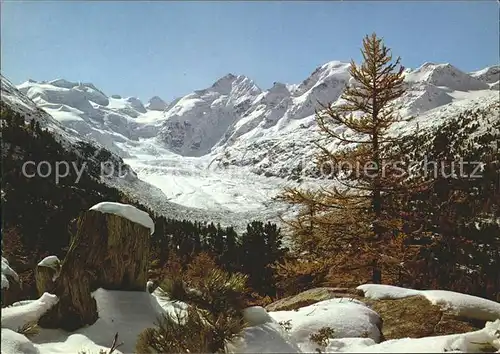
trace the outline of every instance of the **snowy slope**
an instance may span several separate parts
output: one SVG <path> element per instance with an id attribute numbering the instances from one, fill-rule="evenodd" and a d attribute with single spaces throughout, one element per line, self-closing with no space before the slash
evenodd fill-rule
<path id="1" fill-rule="evenodd" d="M 255 98 L 261 91 L 251 80 L 244 76 L 236 76 L 232 74 L 228 74 L 215 82 L 210 88 L 197 91 L 183 97 L 165 112 L 165 119 L 158 136 L 158 141 L 174 152 L 187 156 L 201 156 L 206 154 L 221 138 L 229 126 L 237 122 L 241 114 L 250 108 Z"/>
<path id="2" fill-rule="evenodd" d="M 83 137 L 76 131 L 67 128 L 60 122 L 38 106 L 35 102 L 20 91 L 7 79 L 4 76 L 0 75 L 1 81 L 1 101 L 6 104 L 12 109 L 25 117 L 25 121 L 28 122 L 32 119 L 38 121 L 41 127 L 50 130 L 58 140 L 65 146 L 74 142 L 82 140 Z"/>
<path id="3" fill-rule="evenodd" d="M 134 97 L 122 98 L 118 96 L 108 97 L 91 83 L 81 83 L 73 82 L 62 79 L 39 82 L 31 80 L 24 82 L 16 88 L 47 112 L 64 126 L 77 132 L 81 135 L 100 144 L 112 152 L 124 157 L 129 156 L 127 152 L 117 147 L 116 142 L 135 140 L 154 136 L 158 131 L 154 124 L 154 119 L 150 122 L 143 118 L 142 123 L 134 120 L 141 115 L 148 115 L 148 111 L 139 99 Z M 158 119 L 158 113 L 153 111 L 152 116 Z"/>
<path id="4" fill-rule="evenodd" d="M 495 65 L 497 66 L 492 66 L 473 72 L 470 73 L 471 76 L 481 81 L 491 84 L 498 82 L 500 79 L 500 65 Z"/>

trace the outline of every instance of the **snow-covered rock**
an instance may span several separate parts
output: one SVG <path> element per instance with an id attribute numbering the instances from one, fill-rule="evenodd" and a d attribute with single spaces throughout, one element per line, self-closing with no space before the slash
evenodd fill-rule
<path id="1" fill-rule="evenodd" d="M 376 344 L 367 339 L 355 338 L 335 339 L 330 341 L 324 352 L 326 353 L 341 352 L 368 353 L 440 353 L 447 352 L 464 353 L 481 352 L 492 347 L 496 349 L 500 348 L 499 338 L 500 336 L 500 320 L 493 322 L 488 322 L 483 329 L 473 332 L 458 334 L 417 338 L 405 338 L 389 340 Z"/>
<path id="2" fill-rule="evenodd" d="M 19 282 L 19 277 L 17 273 L 10 267 L 8 262 L 6 258 L 2 257 L 1 258 L 1 289 L 9 289 L 10 284 L 9 282 L 9 278 L 13 279 L 14 281 Z"/>
<path id="3" fill-rule="evenodd" d="M 88 210 L 98 211 L 102 213 L 108 213 L 120 216 L 145 227 L 150 229 L 150 233 L 153 234 L 155 228 L 154 223 L 149 214 L 131 205 L 114 202 L 102 202 L 93 206 Z"/>
<path id="4" fill-rule="evenodd" d="M 361 353 L 395 353 L 479 352 L 487 348 L 500 350 L 500 319 L 486 323 L 484 328 L 473 332 L 418 338 L 400 338 L 380 342 L 380 318 L 375 312 L 359 302 L 346 299 L 331 299 L 300 308 L 296 311 L 268 312 L 259 306 L 249 307 L 243 311 L 243 316 L 248 325 L 238 337 L 227 346 L 234 353 L 292 353 L 315 352 L 318 348 L 324 353 L 348 352 Z M 186 310 L 186 304 L 167 300 L 156 292 L 116 291 L 97 289 L 92 295 L 96 301 L 99 317 L 95 323 L 71 333 L 57 330 L 43 329 L 35 336 L 29 339 L 14 331 L 25 323 L 36 319 L 57 301 L 56 297 L 46 293 L 38 300 L 23 302 L 2 310 L 2 353 L 16 353 L 41 354 L 109 351 L 114 335 L 118 332 L 118 340 L 124 344 L 116 350 L 116 354 L 134 352 L 138 335 L 146 328 L 155 326 L 159 315 L 169 315 Z M 385 297 L 390 296 L 397 297 L 411 293 L 410 289 L 383 286 L 373 287 L 366 283 L 363 288 L 369 294 Z M 334 329 L 325 340 L 326 346 L 311 342 L 310 335 L 325 327 Z M 411 321 L 411 312 L 406 320 Z M 472 306 L 479 303 L 468 302 Z"/>
<path id="5" fill-rule="evenodd" d="M 122 157 L 128 157 L 128 153 L 117 144 L 129 140 L 135 141 L 140 138 L 149 138 L 155 136 L 158 129 L 155 125 L 155 113 L 149 114 L 140 100 L 134 97 L 122 98 L 118 94 L 108 97 L 91 83 L 79 83 L 61 79 L 45 82 L 26 81 L 17 87 L 19 91 L 33 101 L 39 107 L 44 109 L 62 125 L 77 134 L 79 138 L 92 140 L 103 146 Z M 143 123 L 135 120 L 139 117 L 143 118 Z"/>
<path id="6" fill-rule="evenodd" d="M 289 333 L 298 343 L 300 348 L 304 351 L 313 352 L 318 345 L 310 340 L 311 335 L 317 333 L 323 328 L 329 328 L 333 330 L 333 338 L 367 337 L 378 343 L 381 338 L 381 334 L 382 322 L 380 316 L 374 311 L 369 308 L 363 303 L 352 299 L 344 298 L 334 298 L 336 299 L 325 300 L 296 310 L 271 312 L 270 315 L 273 319 L 279 322 L 285 322 L 289 321 L 291 328 Z"/>
<path id="7" fill-rule="evenodd" d="M 274 320 L 266 310 L 259 306 L 255 306 L 247 308 L 243 312 L 243 316 L 248 325 L 243 331 L 242 335 L 228 345 L 232 352 L 241 353 L 300 353 L 301 351 L 296 341 L 287 334 L 282 326 L 275 320 Z"/>
<path id="8" fill-rule="evenodd" d="M 496 302 L 475 296 L 450 291 L 440 290 L 417 290 L 388 285 L 374 284 L 364 284 L 356 287 L 364 292 L 366 297 L 374 299 L 392 299 L 403 298 L 411 296 L 420 295 L 428 299 L 432 304 L 440 306 L 444 310 L 452 313 L 457 316 L 473 319 L 488 321 L 494 321 L 500 318 L 500 304 Z"/>
<path id="9" fill-rule="evenodd" d="M 286 334 L 281 325 L 274 321 L 270 321 L 263 324 L 248 327 L 244 329 L 240 338 L 229 345 L 230 349 L 235 353 L 301 353 L 302 351 L 294 340 Z"/>
<path id="10" fill-rule="evenodd" d="M 129 97 L 125 100 L 131 104 L 131 105 L 137 112 L 142 113 L 146 113 L 146 109 L 142 103 L 138 98 L 134 97 Z"/>
<path id="11" fill-rule="evenodd" d="M 23 304 L 16 306 L 7 307 L 2 309 L 1 318 L 1 324 L 2 328 L 8 328 L 12 330 L 17 330 L 27 323 L 35 322 L 46 312 L 59 301 L 58 297 L 52 294 L 45 292 L 39 299 Z"/>

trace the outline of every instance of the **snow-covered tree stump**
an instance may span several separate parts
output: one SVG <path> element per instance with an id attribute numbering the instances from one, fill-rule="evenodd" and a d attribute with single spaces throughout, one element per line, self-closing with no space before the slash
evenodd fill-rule
<path id="1" fill-rule="evenodd" d="M 61 267 L 60 273 L 55 282 L 54 292 L 59 298 L 59 302 L 40 319 L 39 325 L 48 328 L 60 328 L 71 331 L 93 323 L 97 320 L 98 316 L 96 303 L 90 293 L 99 288 L 113 290 L 136 291 L 146 291 L 148 260 L 149 262 L 150 235 L 155 229 L 152 221 L 147 214 L 131 206 L 117 203 L 101 203 L 80 215 L 77 232 L 73 239 L 69 250 Z"/>
<path id="2" fill-rule="evenodd" d="M 55 285 L 55 281 L 59 274 L 61 265 L 58 257 L 54 256 L 48 256 L 39 262 L 35 270 L 35 276 L 37 291 L 39 296 L 42 296 L 45 292 L 52 293 L 54 290 Z"/>

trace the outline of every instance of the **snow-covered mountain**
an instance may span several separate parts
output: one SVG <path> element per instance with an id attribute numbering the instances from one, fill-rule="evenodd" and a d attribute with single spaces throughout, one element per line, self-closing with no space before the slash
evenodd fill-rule
<path id="1" fill-rule="evenodd" d="M 349 63 L 331 61 L 315 69 L 309 77 L 299 84 L 274 83 L 270 89 L 263 90 L 247 76 L 227 74 L 208 88 L 197 90 L 168 104 L 156 96 L 145 105 L 135 97 L 108 96 L 92 84 L 59 80 L 37 82 L 30 80 L 18 86 L 18 92 L 13 86 L 2 87 L 2 92 L 17 91 L 16 95 L 8 94 L 4 100 L 25 110 L 28 105 L 50 126 L 71 140 L 83 139 L 96 142 L 121 157 L 136 171 L 139 178 L 157 187 L 163 197 L 185 206 L 237 215 L 237 220 L 250 218 L 273 219 L 285 207 L 269 201 L 286 183 L 299 183 L 282 179 L 285 177 L 305 181 L 313 175 L 307 165 L 313 163 L 314 141 L 320 137 L 313 117 L 319 102 L 338 102 L 344 88 L 350 84 Z M 393 134 L 412 134 L 416 127 L 435 127 L 448 118 L 472 107 L 488 107 L 499 100 L 498 87 L 499 65 L 471 73 L 465 73 L 449 64 L 426 63 L 417 68 L 405 70 L 406 94 L 398 100 L 401 116 L 415 116 L 412 123 L 400 124 L 393 129 Z M 145 191 L 135 191 L 141 196 Z"/>
<path id="2" fill-rule="evenodd" d="M 155 96 L 150 99 L 145 107 L 149 110 L 162 111 L 164 111 L 167 107 L 168 106 L 166 102 L 161 99 L 160 97 L 156 96 Z"/>
<path id="3" fill-rule="evenodd" d="M 62 79 L 38 82 L 31 80 L 23 83 L 16 88 L 53 117 L 64 126 L 89 139 L 93 140 L 122 157 L 129 157 L 128 153 L 119 147 L 118 143 L 127 140 L 135 140 L 156 136 L 157 128 L 149 121 L 161 116 L 161 112 L 154 110 L 148 111 L 140 100 L 134 97 L 122 98 L 116 95 L 109 97 L 90 83 L 73 82 Z M 140 123 L 136 120 L 140 115 L 143 119 Z M 152 102 L 157 106 L 157 99 Z"/>
<path id="4" fill-rule="evenodd" d="M 330 62 L 316 69 L 308 79 L 298 85 L 275 84 L 271 89 L 264 92 L 255 100 L 251 108 L 243 114 L 241 119 L 228 129 L 223 140 L 219 141 L 212 151 L 213 158 L 223 166 L 233 165 L 251 166 L 252 171 L 269 175 L 286 176 L 301 168 L 300 164 L 304 161 L 312 162 L 313 142 L 320 137 L 314 119 L 314 111 L 318 106 L 318 102 L 337 102 L 344 88 L 349 82 L 349 64 L 337 62 Z M 399 112 L 403 117 L 410 116 L 416 117 L 416 121 L 427 120 L 429 116 L 436 117 L 436 125 L 442 115 L 450 114 L 457 109 L 465 109 L 470 105 L 499 99 L 498 94 L 487 82 L 463 72 L 449 64 L 438 64 L 426 63 L 414 70 L 408 69 L 404 72 L 408 92 L 395 103 L 401 107 Z M 401 133 L 405 132 L 404 126 L 400 126 Z"/>
<path id="5" fill-rule="evenodd" d="M 499 90 L 500 88 L 500 65 L 496 65 L 498 66 L 493 66 L 485 68 L 481 70 L 470 73 L 471 76 L 479 80 L 488 84 L 489 84 L 490 88 L 492 89 Z"/>
<path id="6" fill-rule="evenodd" d="M 261 93 L 260 88 L 255 85 L 253 81 L 244 76 L 236 76 L 232 74 L 228 74 L 215 82 L 210 88 L 196 91 L 183 97 L 165 112 L 165 119 L 159 132 L 158 139 L 164 146 L 172 151 L 185 156 L 199 156 L 206 155 L 210 150 L 223 136 L 226 131 L 237 122 L 243 113 L 250 109 L 257 96 Z"/>
<path id="7" fill-rule="evenodd" d="M 62 80 L 56 80 L 50 83 L 38 83 L 31 81 L 21 84 L 17 89 L 6 77 L 1 76 L 1 102 L 24 116 L 27 123 L 33 119 L 39 122 L 42 128 L 50 130 L 59 142 L 68 149 L 91 160 L 91 164 L 99 166 L 100 162 L 111 162 L 115 165 L 123 166 L 122 175 L 102 176 L 101 182 L 121 190 L 130 197 L 153 210 L 170 218 L 218 222 L 224 225 L 233 225 L 240 231 L 246 227 L 246 223 L 260 216 L 262 220 L 275 220 L 277 213 L 277 208 L 270 208 L 266 215 L 239 207 L 244 204 L 257 208 L 268 199 L 264 182 L 256 180 L 254 184 L 262 193 L 252 192 L 253 204 L 250 200 L 250 191 L 237 191 L 233 188 L 227 188 L 228 183 L 232 183 L 230 175 L 224 180 L 205 175 L 205 160 L 188 162 L 180 156 L 147 141 L 141 141 L 128 138 L 117 131 L 133 124 L 135 118 L 139 128 L 152 127 L 160 112 L 144 109 L 144 113 L 139 112 L 142 103 L 138 99 L 122 98 L 117 95 L 108 97 L 90 84 L 77 84 Z M 232 210 L 218 207 L 220 203 L 227 204 L 229 198 L 225 199 L 224 193 L 217 199 L 211 198 L 187 198 L 191 189 L 204 188 L 204 178 L 212 178 L 214 183 L 225 186 L 223 190 L 233 198 Z M 98 154 L 104 147 L 111 151 L 107 161 L 98 161 L 96 156 L 86 156 L 81 141 L 94 146 Z M 110 120 L 114 115 L 122 118 L 123 126 L 110 124 Z M 150 175 L 149 162 L 154 166 L 154 173 Z M 141 171 L 141 179 L 135 171 L 136 168 Z M 135 157 L 123 160 L 123 155 Z M 194 175 L 199 176 L 191 181 L 189 177 Z M 104 105 L 98 104 L 90 99 L 98 101 Z M 132 168 L 127 162 L 133 162 Z M 200 204 L 200 199 L 206 200 Z"/>

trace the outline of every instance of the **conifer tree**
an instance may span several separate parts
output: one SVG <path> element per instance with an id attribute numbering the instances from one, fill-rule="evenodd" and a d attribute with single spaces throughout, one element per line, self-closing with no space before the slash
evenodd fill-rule
<path id="1" fill-rule="evenodd" d="M 364 62 L 359 66 L 352 60 L 350 68 L 351 81 L 343 93 L 339 102 L 326 104 L 319 103 L 320 109 L 316 110 L 316 121 L 323 137 L 316 145 L 319 149 L 317 162 L 322 171 L 327 171 L 334 180 L 332 187 L 313 191 L 287 187 L 278 199 L 303 206 L 302 211 L 296 219 L 289 222 L 299 244 L 307 245 L 308 240 L 313 240 L 313 245 L 309 244 L 307 248 L 324 255 L 328 252 L 359 260 L 372 269 L 372 282 L 381 283 L 380 250 L 388 247 L 387 235 L 394 226 L 384 205 L 383 201 L 385 196 L 402 188 L 400 184 L 404 176 L 397 171 L 389 162 L 394 162 L 395 158 L 386 148 L 389 143 L 394 144 L 394 138 L 389 137 L 388 130 L 393 124 L 403 120 L 397 115 L 394 101 L 404 94 L 404 69 L 400 64 L 400 57 L 393 62 L 390 51 L 375 34 L 364 38 L 361 52 Z M 336 150 L 331 149 L 332 143 L 337 144 Z"/>
<path id="2" fill-rule="evenodd" d="M 282 236 L 277 228 L 275 224 L 267 223 L 265 226 L 262 222 L 254 221 L 247 225 L 247 231 L 241 236 L 241 269 L 242 273 L 249 275 L 249 284 L 252 288 L 260 293 L 267 295 L 271 294 L 275 291 L 274 280 L 274 271 L 271 266 L 276 262 L 281 260 L 286 251 L 282 246 Z"/>

